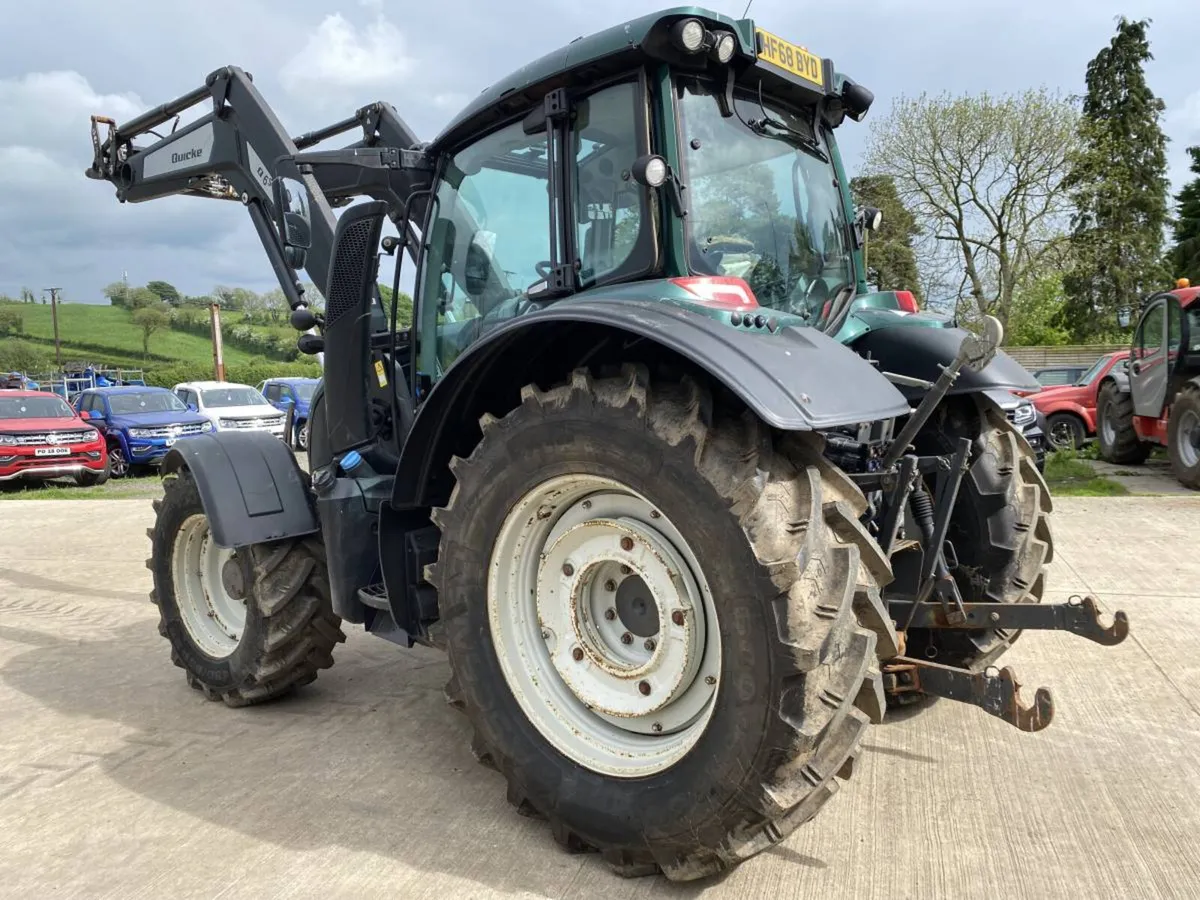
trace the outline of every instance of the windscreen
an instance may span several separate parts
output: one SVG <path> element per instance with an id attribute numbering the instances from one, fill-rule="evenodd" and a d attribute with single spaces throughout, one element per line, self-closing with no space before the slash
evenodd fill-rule
<path id="1" fill-rule="evenodd" d="M 150 413 L 174 411 L 185 411 L 186 407 L 175 395 L 168 391 L 160 391 L 114 394 L 109 396 L 109 405 L 113 415 L 126 415 L 142 413 Z"/>
<path id="2" fill-rule="evenodd" d="M 260 405 L 270 405 L 263 395 L 254 389 L 247 387 L 232 387 L 228 388 L 207 389 L 200 392 L 204 406 L 215 408 Z"/>
<path id="3" fill-rule="evenodd" d="M 35 397 L 6 397 L 0 394 L 0 419 L 74 418 L 74 411 L 60 398 L 51 394 Z"/>

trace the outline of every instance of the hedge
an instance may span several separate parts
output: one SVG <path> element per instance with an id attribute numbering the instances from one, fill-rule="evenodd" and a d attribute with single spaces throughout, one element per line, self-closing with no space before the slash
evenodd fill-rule
<path id="1" fill-rule="evenodd" d="M 314 361 L 301 361 L 289 363 L 258 359 L 246 364 L 226 366 L 226 381 L 255 386 L 265 379 L 283 377 L 320 377 L 322 369 Z M 181 382 L 213 380 L 214 374 L 211 364 L 180 363 L 168 366 L 156 366 L 146 370 L 145 377 L 147 384 L 171 388 Z"/>

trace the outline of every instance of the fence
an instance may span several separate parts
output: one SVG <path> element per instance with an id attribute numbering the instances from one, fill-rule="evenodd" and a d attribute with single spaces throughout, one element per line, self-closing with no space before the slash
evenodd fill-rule
<path id="1" fill-rule="evenodd" d="M 1089 366 L 1102 356 L 1112 352 L 1129 349 L 1127 344 L 1118 345 L 1073 345 L 1051 346 L 1007 346 L 1002 349 L 1026 368 L 1032 370 L 1049 366 L 1070 365 L 1084 365 Z"/>

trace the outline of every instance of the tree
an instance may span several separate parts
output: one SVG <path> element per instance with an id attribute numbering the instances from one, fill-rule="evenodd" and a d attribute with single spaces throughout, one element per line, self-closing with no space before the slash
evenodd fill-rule
<path id="1" fill-rule="evenodd" d="M 920 256 L 940 260 L 939 244 L 954 247 L 961 293 L 967 293 L 956 312 L 968 321 L 990 313 L 1006 324 L 1017 290 L 1052 266 L 1058 254 L 1054 239 L 1067 229 L 1068 206 L 1062 183 L 1075 139 L 1076 112 L 1071 102 L 1041 88 L 1014 95 L 938 96 L 897 99 L 888 115 L 872 124 L 866 156 L 868 173 L 892 177 L 900 200 L 915 214 L 926 241 Z M 927 295 L 925 301 L 944 300 Z"/>
<path id="2" fill-rule="evenodd" d="M 856 208 L 873 207 L 881 210 L 882 222 L 878 231 L 868 233 L 865 251 L 867 268 L 879 290 L 910 290 L 921 300 L 920 280 L 912 242 L 921 233 L 914 216 L 904 205 L 899 198 L 894 180 L 890 176 L 868 175 L 851 178 L 850 187 Z"/>
<path id="3" fill-rule="evenodd" d="M 35 293 L 29 288 L 23 286 L 21 289 L 21 301 L 25 303 L 36 303 Z M 46 301 L 43 297 L 43 303 Z"/>
<path id="4" fill-rule="evenodd" d="M 167 282 L 159 280 L 147 282 L 146 288 L 155 294 L 164 302 L 172 306 L 176 306 L 180 303 L 181 297 L 180 293 L 174 286 Z"/>
<path id="5" fill-rule="evenodd" d="M 0 309 L 0 337 L 22 334 L 24 329 L 24 323 L 23 318 L 20 312 L 14 309 Z"/>
<path id="6" fill-rule="evenodd" d="M 143 286 L 130 289 L 125 296 L 125 305 L 131 310 L 136 311 L 144 308 L 153 307 L 157 308 L 163 304 L 159 296 L 148 288 Z"/>
<path id="7" fill-rule="evenodd" d="M 142 330 L 144 362 L 149 356 L 149 348 L 151 336 L 157 332 L 169 327 L 170 320 L 167 308 L 160 302 L 158 306 L 150 305 L 144 306 L 135 310 L 132 317 L 134 323 Z"/>
<path id="8" fill-rule="evenodd" d="M 397 328 L 406 328 L 411 326 L 413 314 L 413 299 L 406 293 L 402 291 L 398 293 L 397 320 Z M 390 322 L 392 300 L 393 294 L 390 286 L 380 284 L 378 289 Z"/>
<path id="9" fill-rule="evenodd" d="M 1064 300 L 1061 272 L 1051 271 L 1023 286 L 1015 295 L 1005 339 L 1006 344 L 1016 346 L 1032 346 L 1061 345 L 1069 342 L 1070 334 L 1061 324 L 1061 313 Z"/>
<path id="10" fill-rule="evenodd" d="M 1085 98 L 1079 128 L 1080 146 L 1073 155 L 1067 185 L 1076 209 L 1070 236 L 1075 263 L 1063 282 L 1068 299 L 1063 318 L 1077 340 L 1087 340 L 1110 329 L 1117 309 L 1164 285 L 1167 277 L 1162 265 L 1163 232 L 1168 219 L 1165 138 L 1159 122 L 1165 104 L 1147 86 L 1142 65 L 1152 58 L 1146 34 L 1147 20 L 1130 21 L 1122 17 L 1108 47 L 1103 48 L 1087 66 Z"/>
<path id="11" fill-rule="evenodd" d="M 277 324 L 285 319 L 290 310 L 290 305 L 284 292 L 280 288 L 276 288 L 259 295 L 263 311 L 272 323 Z"/>
<path id="12" fill-rule="evenodd" d="M 102 291 L 102 294 L 110 300 L 111 305 L 121 307 L 127 307 L 128 303 L 129 285 L 123 281 L 119 281 L 108 284 Z"/>
<path id="13" fill-rule="evenodd" d="M 1188 278 L 1192 284 L 1200 284 L 1200 146 L 1191 146 L 1186 149 L 1191 158 L 1190 171 L 1196 175 L 1176 196 L 1178 211 L 1173 230 L 1173 245 L 1170 253 L 1171 275 L 1176 278 Z"/>

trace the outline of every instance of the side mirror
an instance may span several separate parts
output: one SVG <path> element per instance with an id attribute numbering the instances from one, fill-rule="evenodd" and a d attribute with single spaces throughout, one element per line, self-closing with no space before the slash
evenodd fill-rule
<path id="1" fill-rule="evenodd" d="M 985 315 L 982 329 L 979 334 L 968 333 L 960 346 L 957 356 L 961 366 L 977 372 L 982 371 L 993 359 L 1003 339 L 1003 327 L 997 318 Z"/>
<path id="2" fill-rule="evenodd" d="M 1130 326 L 1132 319 L 1132 311 L 1130 307 L 1127 306 L 1117 309 L 1117 321 L 1119 328 L 1124 329 L 1128 328 Z"/>
<path id="3" fill-rule="evenodd" d="M 198 408 L 196 404 L 192 403 L 186 404 L 188 410 L 192 412 L 198 412 Z"/>
<path id="4" fill-rule="evenodd" d="M 850 118 L 856 122 L 861 122 L 873 103 L 875 95 L 869 89 L 847 78 L 844 82 L 841 97 L 843 105 Z"/>
<path id="5" fill-rule="evenodd" d="M 91 419 L 91 415 L 89 411 L 85 410 L 81 410 L 78 414 L 80 418 L 86 421 Z"/>
<path id="6" fill-rule="evenodd" d="M 311 215 L 308 191 L 302 181 L 288 177 L 277 177 L 273 183 L 275 198 L 276 222 L 285 251 L 285 258 L 293 269 L 303 268 L 307 251 L 311 246 Z"/>

